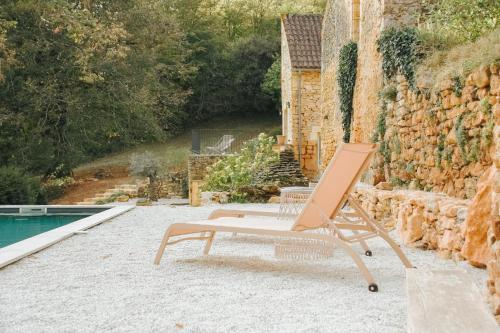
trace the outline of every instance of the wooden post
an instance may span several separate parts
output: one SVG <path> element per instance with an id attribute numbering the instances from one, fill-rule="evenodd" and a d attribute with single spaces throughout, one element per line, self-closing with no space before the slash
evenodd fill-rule
<path id="1" fill-rule="evenodd" d="M 203 181 L 198 180 L 194 180 L 190 182 L 189 193 L 189 202 L 191 206 L 196 207 L 201 206 L 201 189 L 203 182 Z"/>

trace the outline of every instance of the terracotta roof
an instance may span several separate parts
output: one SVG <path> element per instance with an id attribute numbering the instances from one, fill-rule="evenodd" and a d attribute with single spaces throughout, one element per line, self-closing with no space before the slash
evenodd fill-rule
<path id="1" fill-rule="evenodd" d="M 303 15 L 291 14 L 287 14 L 282 17 L 290 54 L 292 68 L 299 69 L 321 69 L 321 33 L 323 16 L 318 14 L 307 14 Z"/>

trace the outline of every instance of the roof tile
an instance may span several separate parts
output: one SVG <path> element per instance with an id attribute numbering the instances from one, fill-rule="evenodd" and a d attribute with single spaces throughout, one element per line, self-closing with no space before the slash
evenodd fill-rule
<path id="1" fill-rule="evenodd" d="M 283 15 L 283 22 L 290 53 L 291 63 L 293 68 L 310 69 L 321 69 L 321 43 L 322 15 L 316 14 L 307 14 L 303 15 L 291 14 Z"/>

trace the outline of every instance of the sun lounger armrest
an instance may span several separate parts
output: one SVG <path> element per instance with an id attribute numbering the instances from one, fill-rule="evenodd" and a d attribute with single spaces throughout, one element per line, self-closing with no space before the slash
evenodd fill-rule
<path id="1" fill-rule="evenodd" d="M 222 217 L 237 217 L 242 218 L 246 216 L 257 216 L 278 217 L 283 215 L 276 212 L 259 211 L 239 210 L 218 209 L 214 211 L 213 211 L 208 218 L 209 219 L 216 219 Z"/>

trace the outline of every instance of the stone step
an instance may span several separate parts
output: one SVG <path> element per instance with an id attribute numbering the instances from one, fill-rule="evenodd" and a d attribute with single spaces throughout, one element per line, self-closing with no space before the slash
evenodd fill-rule
<path id="1" fill-rule="evenodd" d="M 77 205 L 94 205 L 96 201 L 92 200 L 89 200 L 87 199 L 81 202 L 78 202 Z"/>
<path id="2" fill-rule="evenodd" d="M 138 190 L 138 185 L 134 184 L 122 184 L 124 185 L 119 185 L 115 187 L 115 189 L 120 190 Z"/>
<path id="3" fill-rule="evenodd" d="M 108 197 L 112 197 L 111 196 L 119 193 L 123 191 L 118 190 L 114 190 L 114 189 L 112 190 L 108 190 L 101 195 L 103 196 Z"/>
<path id="4" fill-rule="evenodd" d="M 457 269 L 451 270 L 435 270 L 415 269 L 406 269 L 408 309 L 407 328 L 409 333 L 428 332 L 436 333 L 443 332 L 478 332 L 489 333 L 498 332 L 498 327 L 486 304 L 482 299 L 481 294 L 474 282 L 465 271 Z"/>

